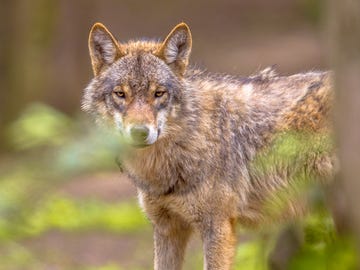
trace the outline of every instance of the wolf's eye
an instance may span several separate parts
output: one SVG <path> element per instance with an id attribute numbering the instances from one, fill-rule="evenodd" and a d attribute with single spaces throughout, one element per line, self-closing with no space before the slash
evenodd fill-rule
<path id="1" fill-rule="evenodd" d="M 159 98 L 157 97 L 161 97 L 167 92 L 163 91 L 156 91 L 155 93 L 155 97 Z"/>
<path id="2" fill-rule="evenodd" d="M 120 98 L 125 98 L 125 92 L 123 91 L 114 91 L 115 95 Z"/>

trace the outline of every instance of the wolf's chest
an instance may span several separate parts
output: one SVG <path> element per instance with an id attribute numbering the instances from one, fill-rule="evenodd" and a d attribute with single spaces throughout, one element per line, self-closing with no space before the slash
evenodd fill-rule
<path id="1" fill-rule="evenodd" d="M 172 193 L 184 194 L 189 192 L 197 187 L 201 183 L 213 175 L 214 168 L 209 161 L 200 157 L 198 153 L 186 152 L 182 149 L 178 149 L 175 147 L 164 149 L 160 149 L 154 148 L 152 151 L 148 150 L 126 158 L 123 162 L 125 170 L 128 174 L 137 188 L 147 193 L 155 195 L 162 195 Z"/>

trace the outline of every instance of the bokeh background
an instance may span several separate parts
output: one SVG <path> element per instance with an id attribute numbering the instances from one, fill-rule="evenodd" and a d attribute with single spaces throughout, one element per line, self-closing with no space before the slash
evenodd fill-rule
<path id="1" fill-rule="evenodd" d="M 164 38 L 175 24 L 184 21 L 190 26 L 193 36 L 192 63 L 213 72 L 248 76 L 273 64 L 282 75 L 305 71 L 330 69 L 328 38 L 326 28 L 327 6 L 324 0 L 185 0 L 181 1 L 87 0 L 0 0 L 0 235 L 0 269 L 80 269 L 89 270 L 152 269 L 152 234 L 151 227 L 136 203 L 136 193 L 129 180 L 121 174 L 116 162 L 116 156 L 121 150 L 115 141 L 80 112 L 80 101 L 83 89 L 92 77 L 87 45 L 88 34 L 92 24 L 99 21 L 105 24 L 120 41 L 143 37 Z M 306 243 L 292 263 L 292 269 L 355 269 L 357 257 L 351 243 L 345 239 L 337 240 L 333 222 L 326 209 L 322 209 L 305 217 Z M 251 231 L 239 237 L 235 269 L 267 269 L 264 262 L 267 251 L 263 243 L 268 236 Z M 200 242 L 198 238 L 190 244 L 185 269 L 201 269 L 202 259 Z"/>

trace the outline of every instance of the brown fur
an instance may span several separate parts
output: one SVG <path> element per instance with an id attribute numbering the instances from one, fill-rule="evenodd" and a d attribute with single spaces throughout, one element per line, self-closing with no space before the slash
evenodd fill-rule
<path id="1" fill-rule="evenodd" d="M 281 219 L 288 219 L 301 213 L 303 208 L 296 194 L 292 197 L 280 195 L 298 184 L 300 176 L 317 179 L 333 174 L 333 159 L 331 150 L 320 151 L 309 146 L 295 157 L 293 163 L 271 154 L 276 147 L 278 138 L 294 132 L 304 135 L 297 141 L 302 143 L 320 134 L 328 134 L 330 126 L 328 120 L 331 109 L 332 89 L 330 74 L 323 72 L 312 72 L 288 76 L 279 76 L 270 68 L 247 78 L 213 75 L 188 67 L 191 44 L 190 29 L 183 23 L 174 28 L 162 43 L 147 41 L 133 41 L 119 44 L 103 25 L 97 23 L 90 32 L 89 45 L 95 77 L 84 92 L 83 109 L 93 114 L 101 122 L 107 122 L 123 134 L 131 146 L 123 159 L 125 169 L 137 188 L 141 205 L 154 227 L 155 270 L 181 269 L 186 244 L 193 231 L 199 231 L 204 244 L 205 269 L 230 269 L 235 247 L 235 225 L 238 221 L 245 226 L 256 226 Z M 283 204 L 278 212 L 269 210 L 268 202 L 276 201 L 279 197 Z M 261 157 L 271 156 L 270 161 Z"/>

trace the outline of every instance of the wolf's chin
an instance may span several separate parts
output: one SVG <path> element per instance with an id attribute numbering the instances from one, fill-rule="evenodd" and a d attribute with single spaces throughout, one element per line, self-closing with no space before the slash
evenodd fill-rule
<path id="1" fill-rule="evenodd" d="M 153 144 L 129 144 L 134 148 L 135 148 L 139 149 L 148 147 L 152 145 Z"/>
<path id="2" fill-rule="evenodd" d="M 156 143 L 158 139 L 157 137 L 155 140 L 154 140 L 150 142 L 144 141 L 146 142 L 137 142 L 133 140 L 130 137 L 129 139 L 125 141 L 127 145 L 129 145 L 131 147 L 140 149 L 141 148 L 145 148 L 150 146 Z"/>

